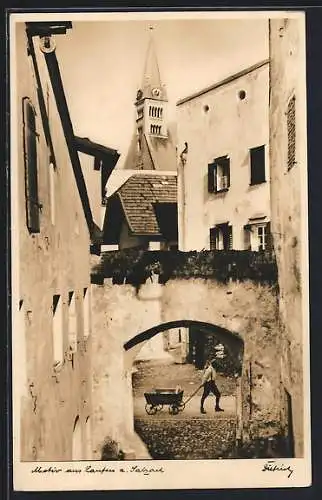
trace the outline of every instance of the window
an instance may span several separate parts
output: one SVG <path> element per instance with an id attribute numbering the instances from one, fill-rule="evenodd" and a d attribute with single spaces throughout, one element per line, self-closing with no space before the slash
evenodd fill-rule
<path id="1" fill-rule="evenodd" d="M 254 185 L 262 183 L 266 181 L 265 174 L 265 146 L 261 146 L 250 149 L 250 166 L 251 174 L 250 185 Z"/>
<path id="2" fill-rule="evenodd" d="M 161 250 L 161 242 L 159 241 L 149 241 L 148 248 L 148 250 L 153 251 L 157 251 Z"/>
<path id="3" fill-rule="evenodd" d="M 68 331 L 69 351 L 74 354 L 77 350 L 77 327 L 76 310 L 76 306 L 75 293 L 73 292 L 69 292 L 68 307 Z"/>
<path id="4" fill-rule="evenodd" d="M 271 246 L 270 223 L 268 222 L 264 222 L 260 223 L 252 223 L 245 226 L 245 248 L 254 251 L 266 251 L 270 250 Z"/>
<path id="5" fill-rule="evenodd" d="M 222 223 L 224 224 L 219 224 L 212 228 L 210 228 L 210 250 L 222 250 L 226 251 L 231 250 L 233 246 L 232 237 L 232 226 L 227 223 Z"/>
<path id="6" fill-rule="evenodd" d="M 228 190 L 230 186 L 230 160 L 226 155 L 225 157 L 217 158 L 213 163 L 208 165 L 208 192 L 215 193 Z"/>
<path id="7" fill-rule="evenodd" d="M 245 90 L 241 90 L 238 92 L 238 96 L 240 100 L 244 100 L 246 97 L 246 92 Z"/>
<path id="8" fill-rule="evenodd" d="M 63 363 L 64 346 L 63 345 L 63 313 L 61 297 L 60 295 L 54 295 L 52 305 L 53 321 L 52 325 L 53 343 L 54 368 L 59 368 Z"/>
<path id="9" fill-rule="evenodd" d="M 138 127 L 137 145 L 137 149 L 139 153 L 141 152 L 142 148 L 142 139 L 143 129 L 142 127 Z M 105 187 L 104 188 L 105 190 Z"/>
<path id="10" fill-rule="evenodd" d="M 267 245 L 267 226 L 265 225 L 263 226 L 258 226 L 257 229 L 257 239 L 258 251 L 262 251 L 266 249 Z"/>
<path id="11" fill-rule="evenodd" d="M 23 98 L 23 128 L 24 150 L 25 178 L 26 215 L 28 230 L 32 233 L 40 233 L 40 213 L 41 205 L 38 199 L 38 168 L 37 147 L 38 135 L 36 131 L 36 115 L 35 110 L 29 98 Z"/>
<path id="12" fill-rule="evenodd" d="M 155 114 L 153 116 L 157 118 L 162 118 L 163 110 L 161 107 L 157 107 L 159 108 L 155 108 Z"/>
<path id="13" fill-rule="evenodd" d="M 156 135 L 160 135 L 161 133 L 161 126 L 155 125 L 150 125 L 150 134 Z"/>
<path id="14" fill-rule="evenodd" d="M 291 169 L 295 165 L 296 161 L 296 117 L 295 96 L 293 95 L 288 104 L 287 113 L 287 128 L 288 146 L 287 161 L 288 169 Z"/>
<path id="15" fill-rule="evenodd" d="M 80 229 L 79 216 L 78 212 L 75 212 L 75 217 L 74 222 L 75 220 L 74 227 L 74 231 L 76 236 L 79 236 L 80 232 Z"/>
<path id="16" fill-rule="evenodd" d="M 84 326 L 83 335 L 85 340 L 87 339 L 90 334 L 90 291 L 88 288 L 84 288 L 83 293 L 83 316 Z"/>

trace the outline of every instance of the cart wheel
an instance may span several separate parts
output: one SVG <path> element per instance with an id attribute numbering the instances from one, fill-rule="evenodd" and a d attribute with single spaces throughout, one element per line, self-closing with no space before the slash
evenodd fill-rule
<path id="1" fill-rule="evenodd" d="M 180 403 L 179 408 L 178 406 L 179 410 L 179 411 L 183 411 L 185 408 L 185 403 L 181 402 L 183 403 Z"/>
<path id="2" fill-rule="evenodd" d="M 179 413 L 179 409 L 177 405 L 173 405 L 169 406 L 169 412 L 171 415 L 175 415 Z"/>
<path id="3" fill-rule="evenodd" d="M 147 414 L 152 415 L 156 413 L 157 411 L 157 407 L 150 404 L 146 404 L 145 407 L 145 411 L 146 409 Z"/>
<path id="4" fill-rule="evenodd" d="M 160 405 L 157 405 L 156 409 L 157 407 L 157 411 L 161 411 L 163 408 L 163 404 L 158 404 Z"/>

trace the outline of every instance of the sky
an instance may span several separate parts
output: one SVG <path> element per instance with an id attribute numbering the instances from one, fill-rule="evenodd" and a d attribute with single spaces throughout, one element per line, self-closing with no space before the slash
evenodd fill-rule
<path id="1" fill-rule="evenodd" d="M 56 50 L 74 129 L 76 134 L 116 149 L 121 153 L 120 164 L 124 161 L 131 137 L 135 129 L 135 112 L 134 101 L 142 79 L 151 26 L 162 82 L 166 85 L 169 103 L 169 119 L 175 122 L 176 101 L 220 80 L 225 77 L 262 60 L 268 58 L 268 20 L 264 18 L 250 19 L 237 19 L 149 20 L 146 16 L 143 20 L 83 21 L 73 21 L 73 28 L 64 36 L 56 36 Z"/>

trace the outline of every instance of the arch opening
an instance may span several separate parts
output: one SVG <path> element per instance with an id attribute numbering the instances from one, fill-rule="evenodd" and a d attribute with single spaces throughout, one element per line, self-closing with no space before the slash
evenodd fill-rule
<path id="1" fill-rule="evenodd" d="M 157 325 L 134 336 L 124 344 L 125 357 L 131 362 L 134 429 L 146 446 L 154 459 L 192 459 L 231 458 L 236 451 L 236 444 L 240 431 L 242 408 L 241 385 L 241 373 L 244 349 L 244 341 L 239 334 L 213 324 L 190 320 L 176 320 Z M 205 361 L 215 358 L 217 374 L 215 382 L 220 393 L 220 406 L 225 411 L 221 413 L 216 411 L 217 404 L 216 393 L 212 391 L 203 403 L 201 402 L 204 389 L 202 385 Z M 183 407 L 173 414 L 170 404 L 163 403 L 153 409 L 147 398 L 148 393 L 156 394 L 160 392 L 183 392 L 182 399 Z M 157 337 L 163 340 L 163 349 L 168 355 L 164 356 L 159 351 L 153 355 L 146 347 L 156 341 Z M 195 436 L 200 434 L 201 427 L 205 431 L 199 443 Z M 206 411 L 201 413 L 202 404 Z M 145 356 L 140 355 L 144 349 Z M 222 435 L 228 436 L 222 440 Z"/>
<path id="2" fill-rule="evenodd" d="M 142 332 L 136 335 L 123 344 L 126 352 L 138 345 L 151 339 L 157 335 L 168 330 L 184 328 L 189 330 L 189 344 L 193 337 L 198 342 L 198 334 L 213 334 L 220 342 L 226 346 L 228 351 L 231 356 L 236 358 L 236 368 L 240 374 L 242 363 L 244 348 L 244 342 L 241 336 L 237 333 L 210 323 L 192 320 L 176 320 L 174 321 L 166 322 L 153 327 Z M 198 366 L 202 368 L 199 362 Z"/>

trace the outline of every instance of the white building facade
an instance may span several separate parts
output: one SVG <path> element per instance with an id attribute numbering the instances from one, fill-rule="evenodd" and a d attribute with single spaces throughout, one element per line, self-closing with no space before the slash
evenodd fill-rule
<path id="1" fill-rule="evenodd" d="M 208 249 L 225 250 L 233 249 L 240 250 L 246 249 L 255 251 L 266 250 L 269 245 L 270 219 L 270 188 L 268 140 L 269 136 L 268 109 L 269 101 L 269 61 L 263 61 L 195 94 L 180 100 L 177 104 L 178 136 L 179 154 L 185 145 L 184 153 L 178 156 L 178 189 L 179 249 L 184 251 Z"/>

